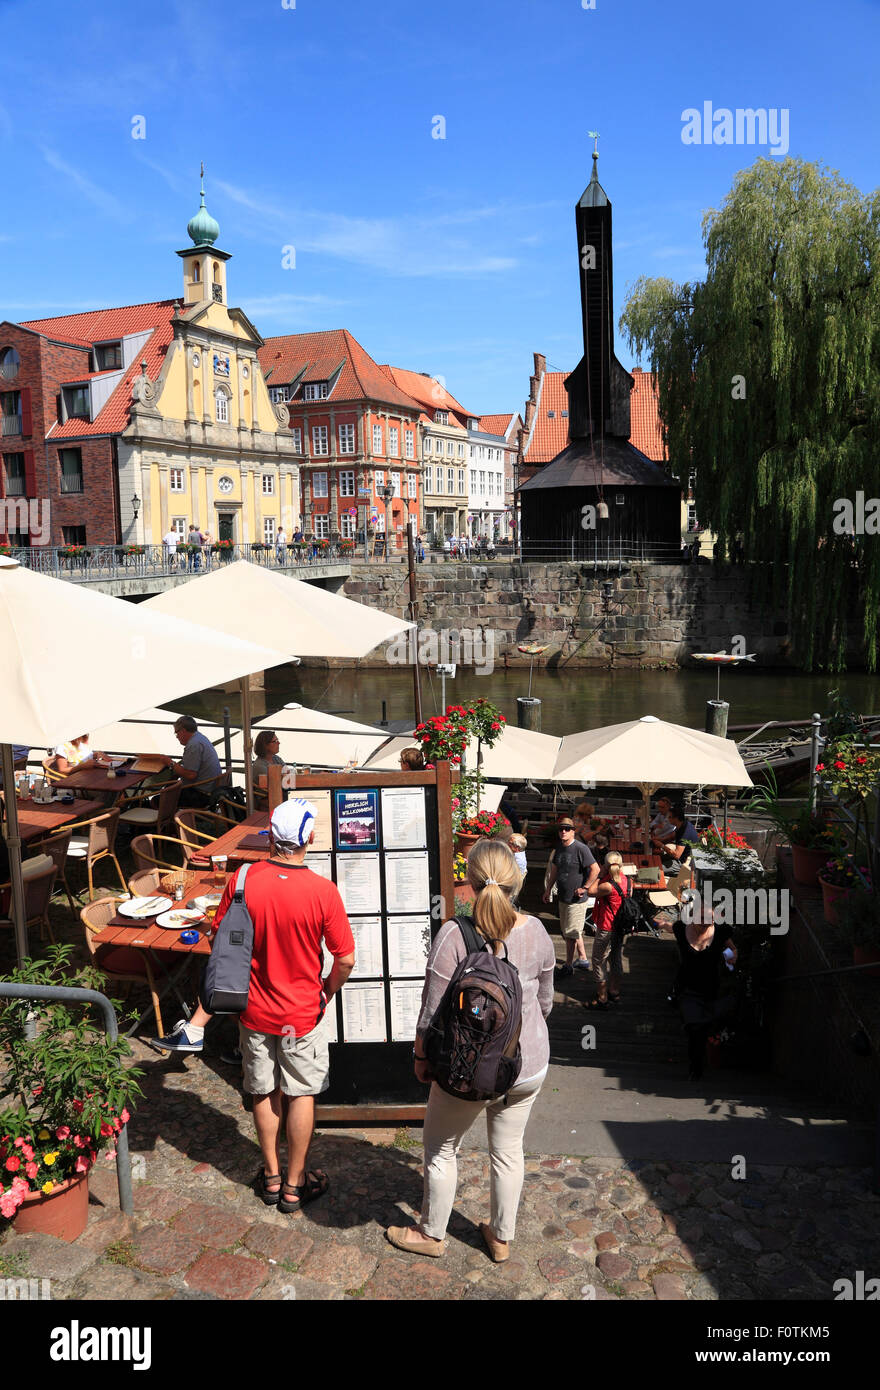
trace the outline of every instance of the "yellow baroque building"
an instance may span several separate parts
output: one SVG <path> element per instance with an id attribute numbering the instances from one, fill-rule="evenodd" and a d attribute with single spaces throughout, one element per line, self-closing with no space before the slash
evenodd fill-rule
<path id="1" fill-rule="evenodd" d="M 183 264 L 183 300 L 158 304 L 155 330 L 143 344 L 140 375 L 132 375 L 128 422 L 118 437 L 119 509 L 125 543 L 158 544 L 170 530 L 184 539 L 191 523 L 216 540 L 271 544 L 282 526 L 289 540 L 300 521 L 299 453 L 295 448 L 287 407 L 271 403 L 257 354 L 264 342 L 241 309 L 228 307 L 226 269 L 230 255 L 215 246 L 220 227 L 207 211 L 203 187 L 200 208 L 186 229 L 194 245 L 178 252 Z"/>

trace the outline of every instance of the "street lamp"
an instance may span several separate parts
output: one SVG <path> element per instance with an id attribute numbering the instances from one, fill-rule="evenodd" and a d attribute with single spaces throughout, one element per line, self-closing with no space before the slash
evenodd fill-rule
<path id="1" fill-rule="evenodd" d="M 138 517 L 141 504 L 141 500 L 135 492 L 131 499 L 132 513 L 133 521 L 136 521 Z"/>
<path id="2" fill-rule="evenodd" d="M 391 504 L 394 494 L 393 486 L 389 483 L 385 483 L 382 494 L 385 505 L 385 556 L 386 562 L 390 557 L 390 543 L 392 527 L 392 521 Z"/>

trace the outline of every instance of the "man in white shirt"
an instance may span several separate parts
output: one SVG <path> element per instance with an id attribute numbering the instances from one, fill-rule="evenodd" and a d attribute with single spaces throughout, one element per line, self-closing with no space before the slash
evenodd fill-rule
<path id="1" fill-rule="evenodd" d="M 177 552 L 177 548 L 180 538 L 175 530 L 171 529 L 163 536 L 163 543 L 165 559 L 169 566 L 173 568 L 175 563 Z"/>
<path id="2" fill-rule="evenodd" d="M 277 532 L 275 537 L 276 557 L 276 564 L 283 565 L 286 561 L 286 549 L 287 541 L 286 534 L 282 526 Z"/>

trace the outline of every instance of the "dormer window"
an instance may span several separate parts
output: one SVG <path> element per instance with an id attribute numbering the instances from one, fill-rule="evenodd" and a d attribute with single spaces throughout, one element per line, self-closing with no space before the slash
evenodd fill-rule
<path id="1" fill-rule="evenodd" d="M 63 387 L 63 398 L 67 418 L 74 417 L 91 419 L 90 398 L 90 391 L 87 385 Z"/>
<path id="2" fill-rule="evenodd" d="M 122 359 L 122 347 L 121 342 L 101 344 L 96 346 L 96 354 L 97 370 L 100 371 L 121 368 L 123 364 Z"/>
<path id="3" fill-rule="evenodd" d="M 434 422 L 443 425 L 447 425 L 449 418 L 449 412 L 445 410 L 435 410 L 434 417 Z"/>
<path id="4" fill-rule="evenodd" d="M 555 419 L 556 414 L 555 410 L 547 410 L 547 419 Z"/>
<path id="5" fill-rule="evenodd" d="M 478 419 L 470 417 L 468 421 L 468 429 L 476 431 L 480 429 L 480 423 Z"/>
<path id="6" fill-rule="evenodd" d="M 306 383 L 303 388 L 303 400 L 314 400 L 325 399 L 328 395 L 328 381 Z"/>

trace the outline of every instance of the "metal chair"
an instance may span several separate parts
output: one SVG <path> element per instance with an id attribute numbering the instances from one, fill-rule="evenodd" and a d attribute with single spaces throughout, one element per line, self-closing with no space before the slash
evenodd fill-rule
<path id="1" fill-rule="evenodd" d="M 96 943 L 94 938 L 116 914 L 119 899 L 111 896 L 98 899 L 82 909 L 80 915 L 84 928 L 86 944 L 92 964 L 111 979 L 127 985 L 126 996 L 132 984 L 145 984 L 149 990 L 159 1038 L 164 1035 L 160 1004 L 160 994 L 157 988 L 155 974 L 148 954 L 130 947 Z M 144 1013 L 126 1033 L 129 1037 L 143 1022 Z"/>
<path id="2" fill-rule="evenodd" d="M 182 779 L 167 784 L 159 793 L 156 806 L 126 804 L 126 808 L 120 811 L 120 823 L 138 831 L 151 830 L 164 834 L 171 829 L 183 786 Z"/>
<path id="3" fill-rule="evenodd" d="M 116 870 L 123 892 L 127 891 L 124 875 L 115 854 L 115 843 L 120 813 L 116 808 L 93 819 L 78 824 L 88 828 L 87 836 L 72 835 L 67 855 L 74 860 L 85 860 L 88 879 L 89 901 L 94 897 L 93 869 L 95 864 L 105 858 L 111 859 Z M 71 830 L 77 829 L 76 824 Z"/>

